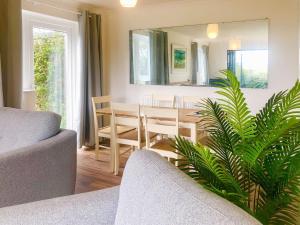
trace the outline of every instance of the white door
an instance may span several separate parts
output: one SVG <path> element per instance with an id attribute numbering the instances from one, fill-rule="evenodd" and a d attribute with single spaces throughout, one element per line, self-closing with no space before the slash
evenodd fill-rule
<path id="1" fill-rule="evenodd" d="M 32 101 L 35 110 L 44 111 L 52 111 L 62 115 L 62 128 L 74 129 L 74 114 L 76 94 L 76 84 L 77 78 L 76 71 L 77 49 L 78 23 L 62 19 L 25 11 L 23 11 L 23 88 L 24 92 L 23 99 L 25 102 Z M 29 95 L 28 93 L 34 93 Z M 30 99 L 24 99 L 29 97 Z"/>

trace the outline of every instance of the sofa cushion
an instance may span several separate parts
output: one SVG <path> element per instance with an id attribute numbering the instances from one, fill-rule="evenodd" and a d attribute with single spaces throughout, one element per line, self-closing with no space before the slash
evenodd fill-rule
<path id="1" fill-rule="evenodd" d="M 127 163 L 120 188 L 119 200 L 115 225 L 177 225 L 205 225 L 222 224 L 226 225 L 241 224 L 245 225 L 250 224 L 261 224 L 241 209 L 224 199 L 206 190 L 186 175 L 155 153 L 148 151 L 136 151 L 131 157 Z"/>
<path id="2" fill-rule="evenodd" d="M 55 135 L 60 131 L 60 127 L 61 117 L 55 113 L 49 112 L 33 112 L 10 108 L 0 108 L 0 152 L 5 152 L 10 150 L 28 146 L 35 143 L 49 138 Z"/>

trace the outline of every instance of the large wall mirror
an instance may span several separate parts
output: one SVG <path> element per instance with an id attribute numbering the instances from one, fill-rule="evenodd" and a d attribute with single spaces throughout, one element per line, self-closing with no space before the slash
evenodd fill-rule
<path id="1" fill-rule="evenodd" d="M 268 82 L 268 33 L 269 21 L 266 19 L 260 20 L 198 25 L 149 29 L 134 30 L 130 31 L 130 84 L 162 85 L 201 86 L 216 86 L 220 77 L 220 70 L 228 69 L 234 72 L 238 78 L 243 88 L 267 88 Z"/>

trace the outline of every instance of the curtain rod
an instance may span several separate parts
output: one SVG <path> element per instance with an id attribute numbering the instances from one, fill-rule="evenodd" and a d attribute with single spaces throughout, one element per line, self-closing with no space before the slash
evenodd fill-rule
<path id="1" fill-rule="evenodd" d="M 78 15 L 82 15 L 83 14 L 79 11 L 75 11 L 67 9 L 66 9 L 59 7 L 53 5 L 48 3 L 35 0 L 25 0 L 28 2 L 33 4 L 34 5 L 42 5 L 50 7 L 54 9 L 55 9 L 69 13 Z"/>

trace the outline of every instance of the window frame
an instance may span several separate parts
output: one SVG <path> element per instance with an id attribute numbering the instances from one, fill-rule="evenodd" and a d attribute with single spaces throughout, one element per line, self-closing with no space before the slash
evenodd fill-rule
<path id="1" fill-rule="evenodd" d="M 35 90 L 34 79 L 34 63 L 33 40 L 33 28 L 41 28 L 53 30 L 65 33 L 67 37 L 66 47 L 65 76 L 66 94 L 65 92 L 66 100 L 66 108 L 67 128 L 76 130 L 76 126 L 74 111 L 76 108 L 76 100 L 79 97 L 76 90 L 78 86 L 79 79 L 77 71 L 78 71 L 78 38 L 79 34 L 78 21 L 72 21 L 60 18 L 50 16 L 38 13 L 22 10 L 23 34 L 23 92 Z"/>

